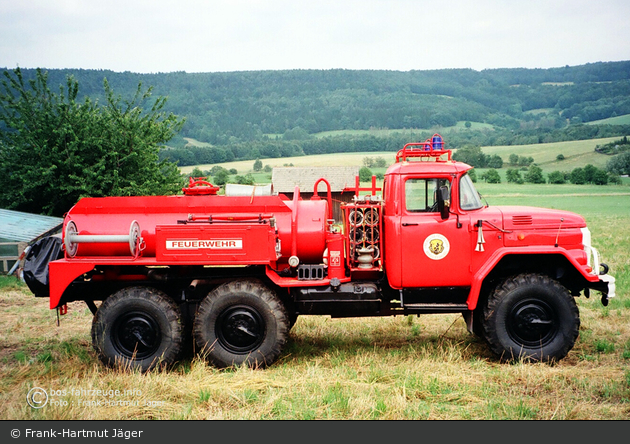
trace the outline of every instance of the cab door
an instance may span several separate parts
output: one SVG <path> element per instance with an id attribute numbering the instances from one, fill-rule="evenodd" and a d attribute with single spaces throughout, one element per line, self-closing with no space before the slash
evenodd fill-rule
<path id="1" fill-rule="evenodd" d="M 403 288 L 438 287 L 469 287 L 472 281 L 471 264 L 472 256 L 468 216 L 451 214 L 448 219 L 443 219 L 437 207 L 437 193 L 440 188 L 445 186 L 451 191 L 451 178 L 431 177 L 433 178 L 408 178 L 401 182 L 403 199 L 402 211 L 400 217 L 401 284 Z"/>

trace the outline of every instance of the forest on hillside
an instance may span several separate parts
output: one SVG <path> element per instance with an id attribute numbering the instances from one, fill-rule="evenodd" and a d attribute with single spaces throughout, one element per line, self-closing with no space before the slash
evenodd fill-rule
<path id="1" fill-rule="evenodd" d="M 186 119 L 182 131 L 161 151 L 161 156 L 188 165 L 260 158 L 336 152 L 397 150 L 412 137 L 421 141 L 436 131 L 447 132 L 450 147 L 536 143 L 628 135 L 630 126 L 590 124 L 598 120 L 630 114 L 630 61 L 597 63 L 548 69 L 493 69 L 489 70 L 453 69 L 424 71 L 326 70 L 251 71 L 219 73 L 190 73 L 182 72 L 143 74 L 100 70 L 48 70 L 49 85 L 63 85 L 69 75 L 78 80 L 81 95 L 96 99 L 103 98 L 103 78 L 122 97 L 131 97 L 140 83 L 145 87 L 153 87 L 153 95 L 168 97 L 164 109 Z M 369 129 L 414 130 L 410 133 L 380 132 L 376 134 L 355 132 Z M 318 133 L 341 130 L 341 135 L 321 137 Z M 35 77 L 35 69 L 22 69 L 25 78 Z M 189 144 L 188 137 L 200 143 Z"/>

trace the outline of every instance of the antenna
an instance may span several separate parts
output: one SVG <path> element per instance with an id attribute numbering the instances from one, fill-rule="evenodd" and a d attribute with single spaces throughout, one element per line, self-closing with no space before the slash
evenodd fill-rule
<path id="1" fill-rule="evenodd" d="M 558 243 L 559 236 L 563 221 L 564 221 L 564 218 L 561 218 L 560 221 L 560 223 L 556 237 L 555 244 L 556 249 L 559 246 Z"/>

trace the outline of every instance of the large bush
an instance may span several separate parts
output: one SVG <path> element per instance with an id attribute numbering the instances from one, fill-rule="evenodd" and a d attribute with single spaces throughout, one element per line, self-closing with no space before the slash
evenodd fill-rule
<path id="1" fill-rule="evenodd" d="M 176 164 L 158 159 L 159 146 L 173 137 L 184 123 L 175 116 L 161 112 L 166 99 L 161 98 L 151 101 L 151 88 L 144 90 L 140 84 L 135 94 L 128 102 L 117 96 L 104 79 L 105 101 L 103 105 L 89 99 L 78 100 L 79 84 L 71 75 L 56 94 L 47 86 L 47 74 L 38 69 L 34 79 L 26 81 L 19 68 L 11 72 L 5 71 L 0 93 L 0 206 L 29 212 L 61 216 L 83 196 L 96 196 L 152 195 L 174 193 L 181 188 L 182 179 Z"/>

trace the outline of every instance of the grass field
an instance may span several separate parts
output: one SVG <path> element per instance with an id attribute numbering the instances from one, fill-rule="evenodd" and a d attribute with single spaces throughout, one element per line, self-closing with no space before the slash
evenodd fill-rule
<path id="1" fill-rule="evenodd" d="M 326 154 L 310 156 L 302 156 L 267 159 L 261 159 L 263 165 L 268 165 L 273 168 L 286 166 L 291 164 L 296 167 L 311 167 L 344 166 L 363 166 L 363 157 L 382 157 L 386 159 L 389 164 L 394 162 L 396 153 L 390 152 L 372 152 L 368 153 L 362 152 L 357 153 L 344 153 Z M 221 163 L 220 165 L 228 169 L 235 168 L 239 174 L 253 173 L 254 160 Z M 196 166 L 189 166 L 185 167 L 181 167 L 180 171 L 185 174 L 189 173 Z M 209 170 L 214 165 L 208 164 L 206 165 L 196 165 L 202 170 Z"/>
<path id="2" fill-rule="evenodd" d="M 395 129 L 373 128 L 362 130 L 341 130 L 325 131 L 313 134 L 314 137 L 319 138 L 341 136 L 358 136 L 369 135 L 379 137 L 387 136 L 396 134 L 408 135 L 410 139 L 415 139 L 426 133 L 445 132 L 455 130 L 467 130 L 465 121 L 458 121 L 455 126 L 424 129 Z M 470 129 L 493 129 L 494 125 L 480 122 L 470 122 Z M 278 139 L 282 138 L 282 134 L 264 134 L 271 139 Z"/>
<path id="3" fill-rule="evenodd" d="M 590 164 L 600 168 L 604 168 L 611 157 L 594 151 L 596 145 L 602 145 L 614 140 L 618 140 L 619 136 L 614 138 L 609 138 L 574 141 L 512 146 L 504 146 L 482 147 L 483 152 L 489 155 L 499 155 L 504 161 L 504 170 L 510 166 L 505 164 L 507 164 L 510 154 L 516 154 L 520 156 L 533 157 L 536 164 L 540 166 L 545 173 L 556 170 L 563 171 L 570 171 L 577 167 L 581 167 Z M 560 153 L 566 158 L 560 161 L 556 159 Z"/>
<path id="4" fill-rule="evenodd" d="M 587 217 L 595 244 L 617 280 L 617 297 L 605 308 L 596 296 L 577 298 L 581 318 L 580 337 L 567 357 L 555 365 L 522 363 L 500 364 L 482 341 L 467 332 L 460 315 L 424 315 L 417 317 L 334 319 L 324 316 L 300 317 L 291 333 L 290 340 L 279 361 L 265 370 L 246 369 L 217 370 L 191 355 L 169 371 L 157 371 L 145 374 L 107 369 L 100 364 L 90 346 L 91 315 L 83 303 L 72 303 L 57 327 L 55 312 L 48 309 L 48 300 L 36 298 L 13 277 L 0 277 L 0 416 L 6 420 L 90 420 L 159 419 L 190 420 L 209 419 L 292 420 L 296 419 L 365 420 L 423 419 L 450 420 L 630 420 L 630 206 L 627 186 L 596 186 L 500 185 L 478 184 L 490 204 L 523 204 L 575 210 Z M 50 402 L 42 409 L 32 409 L 26 402 L 26 394 L 35 386 L 47 390 Z"/>
<path id="5" fill-rule="evenodd" d="M 599 124 L 622 125 L 626 125 L 630 124 L 630 114 L 625 114 L 627 115 L 623 115 L 609 118 L 595 121 L 591 122 L 586 123 L 588 124 Z"/>
<path id="6" fill-rule="evenodd" d="M 488 155 L 499 155 L 504 161 L 504 167 L 500 171 L 504 172 L 510 167 L 507 163 L 511 153 L 521 156 L 533 157 L 536 164 L 540 166 L 545 174 L 555 170 L 571 172 L 574 168 L 591 164 L 599 168 L 604 168 L 611 157 L 594 151 L 595 147 L 620 138 L 607 138 L 542 144 L 482 147 L 482 151 Z M 293 166 L 362 166 L 364 157 L 383 157 L 389 165 L 395 161 L 396 152 L 360 152 L 358 153 L 342 153 L 267 159 L 261 159 L 264 165 L 268 165 L 272 168 L 293 164 Z M 235 168 L 239 174 L 253 173 L 253 160 L 222 163 L 218 164 L 228 169 Z M 215 165 L 209 164 L 181 167 L 182 173 L 187 174 L 196 167 L 207 171 Z M 257 179 L 268 183 L 271 179 L 260 175 Z M 560 153 L 566 158 L 560 161 L 556 159 Z"/>

